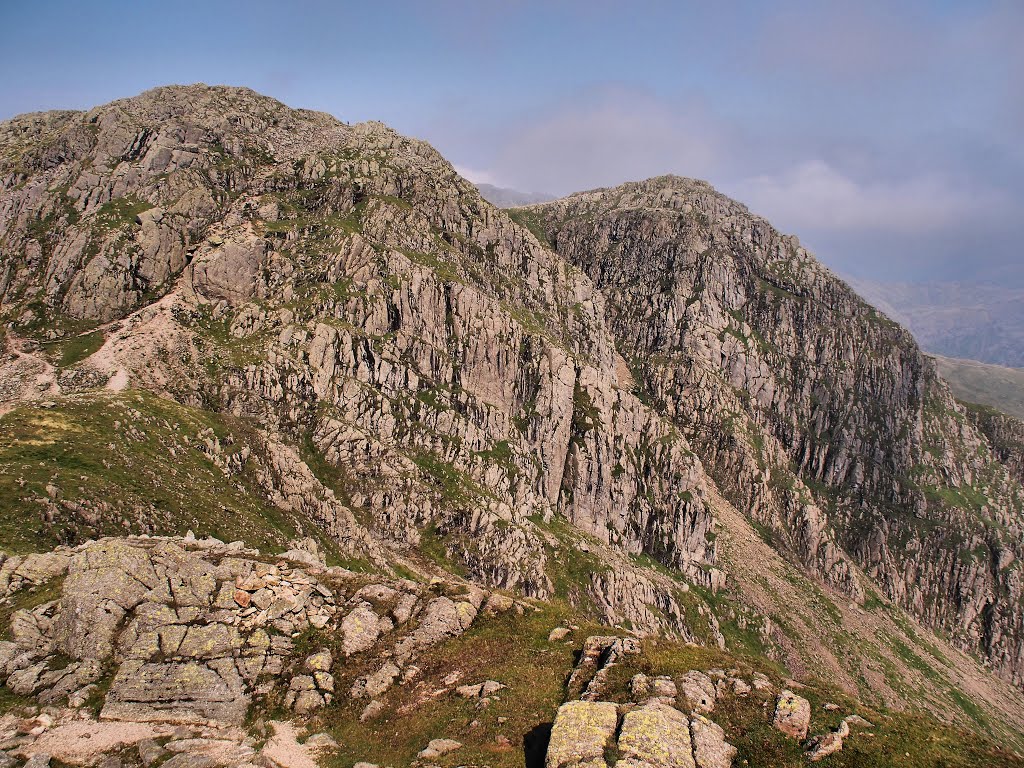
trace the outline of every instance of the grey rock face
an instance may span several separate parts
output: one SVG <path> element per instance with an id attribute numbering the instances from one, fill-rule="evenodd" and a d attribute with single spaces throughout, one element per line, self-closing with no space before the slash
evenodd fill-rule
<path id="1" fill-rule="evenodd" d="M 1024 484 L 1024 422 L 1019 419 L 982 406 L 965 406 L 965 413 L 974 426 L 987 438 L 995 455 L 1015 478 Z"/>
<path id="2" fill-rule="evenodd" d="M 83 114 L 12 123 L 3 130 L 34 152 L 0 159 L 0 229 L 7 239 L 0 266 L 0 312 L 28 333 L 39 307 L 80 324 L 124 318 L 90 366 L 246 417 L 272 432 L 308 431 L 316 451 L 355 479 L 348 499 L 332 498 L 283 450 L 272 478 L 281 503 L 307 512 L 329 534 L 347 543 L 364 535 L 349 506 L 360 509 L 373 532 L 390 542 L 415 546 L 428 523 L 442 533 L 467 532 L 450 538 L 449 551 L 478 580 L 541 597 L 551 594 L 543 537 L 529 517 L 563 516 L 602 542 L 633 552 L 647 552 L 701 580 L 714 577 L 715 551 L 702 469 L 679 432 L 635 395 L 604 318 L 604 299 L 591 282 L 485 202 L 433 149 L 373 123 L 348 127 L 325 115 L 296 111 L 247 91 L 198 87 L 161 89 Z M 681 613 L 651 611 L 621 584 L 600 586 L 610 611 L 643 628 L 686 632 Z M 221 369 L 207 376 L 211 351 Z"/>
<path id="3" fill-rule="evenodd" d="M 821 580 L 862 602 L 865 592 L 853 564 L 863 569 L 888 595 L 928 624 L 953 635 L 960 647 L 986 655 L 1003 675 L 1019 684 L 1024 680 L 1020 655 L 1010 651 L 1024 635 L 1024 593 L 1005 563 L 1021 556 L 1020 478 L 1013 479 L 1013 450 L 999 449 L 974 428 L 908 333 L 865 303 L 790 237 L 702 182 L 675 177 L 660 178 L 581 194 L 524 209 L 520 217 L 544 233 L 559 253 L 590 276 L 605 296 L 607 319 L 640 387 L 687 437 L 723 494 L 756 522 L 771 529 L 782 550 Z"/>

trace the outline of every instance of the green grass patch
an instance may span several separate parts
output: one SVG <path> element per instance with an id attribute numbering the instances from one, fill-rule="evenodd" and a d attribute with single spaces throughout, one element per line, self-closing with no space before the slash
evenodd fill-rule
<path id="1" fill-rule="evenodd" d="M 44 348 L 60 367 L 68 367 L 76 364 L 87 358 L 102 347 L 105 337 L 102 331 L 96 331 L 73 335 L 52 344 L 45 344 Z"/>
<path id="2" fill-rule="evenodd" d="M 576 643 L 548 643 L 549 630 L 570 620 L 571 612 L 563 604 L 547 604 L 540 611 L 518 616 L 513 611 L 492 619 L 479 619 L 465 635 L 427 652 L 416 663 L 423 671 L 419 682 L 394 688 L 384 697 L 388 712 L 380 718 L 363 724 L 357 718 L 363 702 L 344 701 L 327 716 L 328 729 L 341 745 L 340 752 L 325 759 L 325 766 L 348 768 L 360 759 L 383 765 L 409 765 L 432 738 L 449 737 L 464 743 L 462 749 L 430 762 L 445 767 L 460 765 L 486 765 L 495 768 L 523 768 L 525 750 L 532 753 L 530 765 L 541 765 L 547 730 L 565 694 L 565 682 L 573 667 Z M 462 672 L 461 683 L 477 683 L 491 678 L 508 686 L 487 709 L 476 709 L 472 701 L 458 697 L 453 691 L 415 706 L 422 694 L 440 687 L 443 677 L 455 670 Z M 395 711 L 402 706 L 410 708 L 401 715 Z"/>
<path id="3" fill-rule="evenodd" d="M 506 212 L 513 221 L 529 230 L 542 245 L 550 250 L 554 249 L 547 235 L 544 221 L 542 215 L 531 210 L 520 208 L 506 209 Z"/>
<path id="4" fill-rule="evenodd" d="M 247 465 L 229 474 L 210 457 L 206 442 L 220 439 L 222 463 L 247 447 L 252 460 L 258 459 L 259 443 L 242 422 L 191 408 L 137 390 L 116 395 L 99 391 L 60 400 L 53 408 L 22 406 L 0 417 L 0 549 L 14 553 L 47 550 L 61 543 L 76 544 L 89 538 L 130 533 L 184 534 L 190 528 L 198 536 L 213 536 L 228 541 L 241 539 L 262 549 L 278 549 L 301 532 L 310 536 L 317 529 L 307 520 L 281 510 L 269 502 Z"/>
<path id="5" fill-rule="evenodd" d="M 154 207 L 153 204 L 133 196 L 127 196 L 112 199 L 100 207 L 96 212 L 93 219 L 94 226 L 100 229 L 107 230 L 119 229 L 128 225 L 135 225 L 137 216 L 143 212 Z"/>

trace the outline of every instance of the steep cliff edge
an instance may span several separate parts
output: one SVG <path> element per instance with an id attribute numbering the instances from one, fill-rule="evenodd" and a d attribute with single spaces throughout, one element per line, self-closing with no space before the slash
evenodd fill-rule
<path id="1" fill-rule="evenodd" d="M 579 196 L 508 215 L 490 205 L 432 148 L 375 123 L 350 125 L 237 88 L 167 87 L 85 112 L 30 115 L 0 125 L 0 469 L 0 549 L 22 554 L 114 535 L 197 535 L 278 550 L 296 536 L 316 538 L 331 564 L 396 580 L 474 584 L 540 600 L 532 606 L 639 636 L 660 635 L 781 663 L 804 681 L 820 671 L 851 696 L 892 708 L 926 704 L 944 718 L 1012 743 L 1022 730 L 1018 691 L 916 624 L 917 619 L 990 662 L 1004 678 L 1021 683 L 1020 488 L 902 330 L 867 307 L 796 244 L 702 184 L 670 178 Z"/>
<path id="2" fill-rule="evenodd" d="M 769 528 L 782 547 L 813 573 L 862 602 L 866 587 L 852 570 L 850 557 L 890 596 L 931 626 L 949 633 L 962 648 L 979 651 L 1018 686 L 1024 679 L 1024 602 L 1020 575 L 1022 487 L 953 398 L 908 333 L 866 304 L 797 243 L 704 183 L 676 177 L 662 177 L 519 210 L 516 217 L 550 242 L 558 252 L 589 275 L 607 298 L 608 317 L 620 349 L 655 408 L 667 414 L 685 433 L 726 496 L 756 522 Z"/>

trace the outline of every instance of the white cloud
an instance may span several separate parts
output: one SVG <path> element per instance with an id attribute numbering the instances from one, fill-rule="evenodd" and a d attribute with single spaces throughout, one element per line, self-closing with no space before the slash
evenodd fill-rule
<path id="1" fill-rule="evenodd" d="M 896 180 L 858 181 L 822 161 L 810 161 L 779 174 L 754 176 L 726 186 L 726 191 L 781 227 L 791 231 L 811 230 L 843 232 L 884 231 L 909 234 L 948 229 L 973 221 L 994 220 L 1007 214 L 1008 202 L 994 192 L 968 188 L 938 174 L 922 175 Z"/>
<path id="2" fill-rule="evenodd" d="M 453 167 L 458 174 L 474 184 L 489 184 L 495 186 L 501 186 L 494 174 L 488 171 L 455 164 Z"/>
<path id="3" fill-rule="evenodd" d="M 726 140 L 725 131 L 699 102 L 670 105 L 645 93 L 614 86 L 585 93 L 550 110 L 527 115 L 507 130 L 506 138 L 493 160 L 496 173 L 516 188 L 548 190 L 555 193 L 565 193 L 673 172 L 694 176 L 705 176 L 715 168 Z"/>

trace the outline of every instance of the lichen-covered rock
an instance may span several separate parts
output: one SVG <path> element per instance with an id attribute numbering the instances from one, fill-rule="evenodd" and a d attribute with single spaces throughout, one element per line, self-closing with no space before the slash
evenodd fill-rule
<path id="1" fill-rule="evenodd" d="M 571 629 L 566 627 L 556 627 L 549 632 L 548 641 L 551 642 L 558 642 L 563 640 L 571 634 Z"/>
<path id="2" fill-rule="evenodd" d="M 101 716 L 106 720 L 231 725 L 243 722 L 259 680 L 282 673 L 294 646 L 289 635 L 313 627 L 326 627 L 339 616 L 331 592 L 301 570 L 247 559 L 245 546 L 192 538 L 139 537 L 97 540 L 60 554 L 69 572 L 60 587 L 60 598 L 12 615 L 11 641 L 0 645 L 0 667 L 10 689 L 46 704 L 81 706 L 96 693 L 102 676 L 112 675 L 102 702 Z M 294 675 L 288 704 L 306 712 L 330 702 L 334 694 L 331 652 L 320 649 L 301 662 L 304 675 Z M 235 592 L 270 594 L 267 608 L 242 605 Z M 52 662 L 57 652 L 71 658 L 58 665 Z M 34 573 L 61 572 L 59 568 L 37 567 Z"/>
<path id="3" fill-rule="evenodd" d="M 297 674 L 292 677 L 284 700 L 285 706 L 290 708 L 298 714 L 308 714 L 332 702 L 335 689 L 334 678 L 330 671 L 333 661 L 330 650 L 322 649 L 306 657 L 302 664 L 302 669 L 307 674 Z"/>
<path id="4" fill-rule="evenodd" d="M 470 601 L 455 601 L 447 597 L 438 597 L 429 602 L 420 616 L 419 624 L 416 629 L 396 645 L 395 652 L 399 659 L 407 661 L 420 651 L 443 640 L 461 635 L 471 625 L 477 614 L 478 608 Z"/>
<path id="5" fill-rule="evenodd" d="M 777 700 L 773 721 L 773 725 L 782 733 L 792 738 L 803 741 L 807 736 L 811 718 L 811 707 L 809 702 L 804 698 L 788 690 L 783 690 Z"/>
<path id="6" fill-rule="evenodd" d="M 353 685 L 350 692 L 351 697 L 356 699 L 365 697 L 374 698 L 384 693 L 401 673 L 400 668 L 392 662 L 388 661 L 373 673 L 359 678 Z"/>
<path id="7" fill-rule="evenodd" d="M 696 768 L 730 768 L 738 750 L 726 740 L 725 731 L 716 723 L 698 714 L 691 722 L 691 732 L 694 760 Z"/>
<path id="8" fill-rule="evenodd" d="M 435 759 L 436 758 L 457 750 L 463 747 L 461 743 L 452 739 L 438 738 L 430 741 L 426 747 L 417 754 L 417 757 L 423 760 Z"/>
<path id="9" fill-rule="evenodd" d="M 695 713 L 708 713 L 714 710 L 717 699 L 717 690 L 715 684 L 707 674 L 696 670 L 691 670 L 681 677 L 678 682 L 678 689 L 688 711 Z"/>
<path id="10" fill-rule="evenodd" d="M 369 649 L 375 644 L 381 633 L 380 618 L 374 611 L 372 605 L 366 602 L 361 602 L 342 620 L 341 629 L 343 637 L 343 648 L 346 655 L 358 653 Z"/>
<path id="11" fill-rule="evenodd" d="M 127 612 L 135 608 L 149 591 L 159 586 L 161 582 L 151 560 L 144 551 L 115 539 L 93 545 L 77 554 L 70 564 L 54 634 L 58 646 L 66 653 L 74 658 L 102 659 L 112 655 L 114 636 Z"/>
<path id="12" fill-rule="evenodd" d="M 652 702 L 640 708 L 627 712 L 623 718 L 618 740 L 619 765 L 625 768 L 693 768 L 694 762 L 688 719 L 674 707 L 657 702 Z"/>
<path id="13" fill-rule="evenodd" d="M 833 754 L 842 750 L 844 745 L 844 736 L 838 732 L 831 732 L 822 736 L 816 737 L 809 742 L 809 748 L 806 753 L 807 757 L 810 762 L 817 762 Z"/>
<path id="14" fill-rule="evenodd" d="M 545 768 L 606 768 L 604 757 L 605 749 L 612 742 L 618 723 L 617 706 L 612 702 L 599 702 L 570 701 L 560 706 L 553 723 L 546 756 Z"/>

